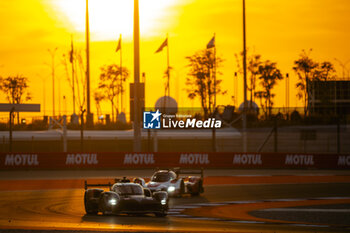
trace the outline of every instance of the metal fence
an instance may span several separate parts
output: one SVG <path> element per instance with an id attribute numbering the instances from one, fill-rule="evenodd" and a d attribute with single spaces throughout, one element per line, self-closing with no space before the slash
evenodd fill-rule
<path id="1" fill-rule="evenodd" d="M 143 132 L 142 147 L 144 151 L 162 151 L 166 152 L 179 151 L 211 151 L 234 152 L 244 152 L 242 135 L 245 131 L 247 138 L 247 152 L 270 152 L 303 153 L 350 153 L 350 133 L 348 123 L 350 119 L 349 115 L 332 115 L 310 114 L 304 115 L 304 108 L 272 108 L 270 116 L 266 117 L 266 114 L 259 111 L 248 111 L 248 127 L 244 130 L 242 126 L 241 113 L 231 106 L 223 106 L 218 108 L 218 112 L 215 116 L 224 122 L 222 129 L 216 130 L 215 141 L 210 130 L 204 131 L 199 129 L 193 133 L 189 131 L 176 129 L 172 131 L 162 129 L 156 138 L 153 133 Z M 82 128 L 85 132 L 82 138 L 79 130 L 81 129 L 79 120 L 76 124 L 72 124 L 69 116 L 67 120 L 68 136 L 66 143 L 67 151 L 132 151 L 133 140 L 132 133 L 132 124 L 108 123 L 106 121 L 98 122 L 91 128 Z M 39 131 L 43 134 L 49 129 L 49 117 L 36 117 L 24 124 L 14 126 L 13 151 L 26 152 L 49 151 L 64 151 L 62 135 L 52 138 L 39 137 L 35 134 L 25 137 L 20 136 Z M 9 152 L 9 143 L 8 126 L 3 122 L 0 126 L 0 151 Z M 181 117 L 189 116 L 203 118 L 203 111 L 199 108 L 183 108 L 178 110 L 177 114 Z M 105 137 L 95 136 L 92 132 L 97 130 L 99 135 L 110 135 Z M 174 136 L 175 132 L 183 132 L 183 136 Z M 53 131 L 59 132 L 60 128 L 52 128 Z"/>

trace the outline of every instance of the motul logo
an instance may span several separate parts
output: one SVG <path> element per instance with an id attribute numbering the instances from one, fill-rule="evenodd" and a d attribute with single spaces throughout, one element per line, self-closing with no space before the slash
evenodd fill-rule
<path id="1" fill-rule="evenodd" d="M 350 157 L 349 155 L 347 156 L 339 156 L 338 159 L 338 165 L 343 166 L 350 166 Z"/>
<path id="2" fill-rule="evenodd" d="M 124 164 L 153 164 L 155 163 L 154 156 L 153 154 L 125 154 L 124 159 Z"/>
<path id="3" fill-rule="evenodd" d="M 88 164 L 90 165 L 94 164 L 98 164 L 97 155 L 98 154 L 67 154 L 66 161 L 66 165 L 83 165 Z"/>
<path id="4" fill-rule="evenodd" d="M 286 155 L 285 160 L 285 165 L 314 165 L 313 156 L 314 155 Z"/>
<path id="5" fill-rule="evenodd" d="M 233 164 L 241 164 L 245 165 L 246 164 L 251 165 L 249 164 L 258 165 L 258 164 L 261 165 L 262 163 L 261 154 L 235 154 L 233 160 Z"/>
<path id="6" fill-rule="evenodd" d="M 191 154 L 181 154 L 179 163 L 182 164 L 209 164 L 210 162 L 208 158 L 208 154 L 195 154 L 189 153 Z"/>
<path id="7" fill-rule="evenodd" d="M 38 157 L 37 154 L 15 154 L 17 155 L 11 154 L 7 154 L 5 160 L 5 166 L 17 166 L 24 165 L 35 166 L 39 165 Z"/>

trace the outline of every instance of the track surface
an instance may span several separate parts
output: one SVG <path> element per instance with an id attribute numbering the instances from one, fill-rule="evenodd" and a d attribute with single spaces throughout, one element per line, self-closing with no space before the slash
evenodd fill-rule
<path id="1" fill-rule="evenodd" d="M 205 187 L 205 193 L 199 197 L 186 196 L 182 198 L 172 198 L 170 204 L 174 211 L 167 218 L 156 218 L 150 215 L 142 216 L 86 216 L 83 207 L 83 189 L 69 189 L 6 191 L 0 191 L 0 229 L 35 229 L 55 230 L 113 231 L 147 231 L 206 232 L 296 232 L 350 232 L 350 227 L 348 214 L 349 206 L 345 200 L 335 204 L 330 201 L 324 200 L 321 205 L 306 199 L 324 197 L 350 197 L 350 181 L 347 177 L 340 183 L 335 178 L 336 183 L 325 182 L 324 178 L 318 174 L 317 176 L 309 176 L 313 183 L 297 184 L 298 179 L 290 182 L 292 176 L 278 176 L 279 182 L 269 184 L 256 184 L 256 180 L 263 179 L 260 183 L 271 180 L 271 178 L 258 176 L 249 177 L 251 183 L 245 174 L 246 184 L 224 184 L 218 185 L 210 184 Z M 225 206 L 223 203 L 235 201 L 252 201 L 252 203 L 246 203 L 252 211 L 243 213 L 253 217 L 264 220 L 264 224 L 245 221 L 227 221 L 227 219 L 245 220 L 243 214 L 233 215 L 245 205 L 236 204 L 227 206 L 228 215 L 226 221 L 222 219 L 196 218 L 195 214 L 184 217 L 180 215 L 191 209 L 207 205 L 215 205 L 211 208 L 217 208 L 214 203 L 221 203 L 221 207 Z M 258 200 L 277 199 L 299 199 L 304 199 L 303 206 L 297 209 L 307 208 L 323 209 L 328 208 L 333 211 L 324 211 L 321 221 L 309 215 L 309 219 L 304 219 L 305 211 L 288 211 L 287 219 L 282 216 L 290 208 L 295 208 L 296 203 L 291 200 L 285 200 L 282 210 L 272 204 L 265 203 L 264 208 L 259 207 Z M 300 225 L 282 224 L 287 222 L 301 223 Z M 344 209 L 345 213 L 341 213 L 335 209 Z M 274 208 L 271 212 L 263 209 Z M 317 177 L 322 177 L 318 180 L 323 183 L 317 183 Z M 319 227 L 320 224 L 326 224 L 326 227 Z M 13 230 L 9 232 L 23 232 L 17 230 Z M 317 226 L 302 225 L 306 224 L 314 224 Z M 283 181 L 288 184 L 279 184 Z M 22 182 L 32 183 L 28 180 Z M 44 184 L 41 189 L 46 189 Z M 344 217 L 342 221 L 339 216 Z"/>

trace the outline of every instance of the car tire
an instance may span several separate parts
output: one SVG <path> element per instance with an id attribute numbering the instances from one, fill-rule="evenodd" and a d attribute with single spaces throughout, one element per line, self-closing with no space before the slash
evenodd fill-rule
<path id="1" fill-rule="evenodd" d="M 160 212 L 162 213 L 157 212 L 155 213 L 154 213 L 156 217 L 163 217 L 167 216 L 167 212 Z"/>
<path id="2" fill-rule="evenodd" d="M 198 192 L 203 193 L 204 192 L 203 181 L 201 180 L 199 184 L 199 189 L 200 191 Z"/>
<path id="3" fill-rule="evenodd" d="M 199 196 L 201 194 L 198 192 L 194 192 L 196 193 L 191 193 L 191 196 Z"/>
<path id="4" fill-rule="evenodd" d="M 87 214 L 92 215 L 96 215 L 98 214 L 98 210 L 95 208 L 93 208 L 87 199 L 86 193 L 85 191 L 84 198 L 84 205 L 86 213 Z"/>
<path id="5" fill-rule="evenodd" d="M 191 195 L 194 196 L 199 196 L 201 192 L 202 194 L 204 192 L 203 185 L 202 181 L 200 180 L 198 183 L 198 190 L 197 188 L 196 192 L 192 192 Z"/>
<path id="6" fill-rule="evenodd" d="M 185 192 L 185 185 L 183 180 L 181 180 L 179 192 L 178 196 L 181 197 Z"/>

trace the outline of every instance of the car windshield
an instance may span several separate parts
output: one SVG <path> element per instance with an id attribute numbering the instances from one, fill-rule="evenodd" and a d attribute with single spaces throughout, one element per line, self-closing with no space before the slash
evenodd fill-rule
<path id="1" fill-rule="evenodd" d="M 118 193 L 120 195 L 142 195 L 143 193 L 143 191 L 141 187 L 136 185 L 116 185 L 114 188 L 114 192 Z"/>
<path id="2" fill-rule="evenodd" d="M 170 176 L 169 173 L 165 173 L 161 172 L 163 173 L 157 173 L 153 175 L 151 181 L 158 182 L 166 182 L 170 180 Z"/>

